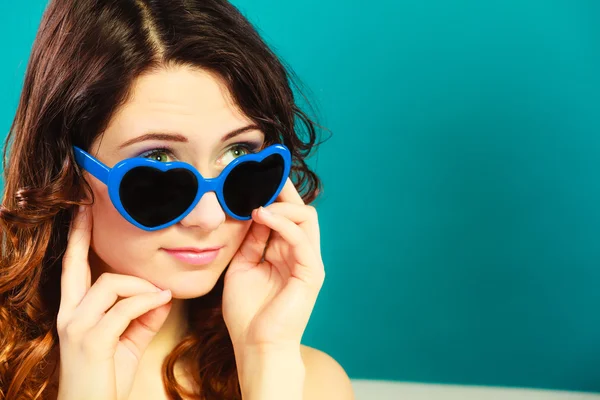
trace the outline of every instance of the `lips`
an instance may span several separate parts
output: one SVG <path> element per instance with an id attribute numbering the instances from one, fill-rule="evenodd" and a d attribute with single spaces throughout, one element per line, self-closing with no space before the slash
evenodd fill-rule
<path id="1" fill-rule="evenodd" d="M 188 247 L 168 249 L 162 249 L 168 254 L 174 258 L 184 263 L 196 266 L 207 265 L 213 262 L 217 257 L 222 246 L 220 247 L 202 248 Z"/>
<path id="2" fill-rule="evenodd" d="M 216 247 L 204 248 L 189 247 L 175 248 L 164 248 L 164 250 L 172 252 L 183 252 L 196 253 L 211 252 L 216 251 L 222 248 L 224 246 L 214 246 Z"/>

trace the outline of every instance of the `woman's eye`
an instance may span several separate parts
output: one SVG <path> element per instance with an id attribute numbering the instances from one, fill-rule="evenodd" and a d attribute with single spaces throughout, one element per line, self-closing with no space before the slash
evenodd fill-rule
<path id="1" fill-rule="evenodd" d="M 161 162 L 166 162 L 173 161 L 173 160 L 168 160 L 170 151 L 167 149 L 155 149 L 141 154 L 139 157 L 146 158 Z"/>
<path id="2" fill-rule="evenodd" d="M 235 159 L 245 155 L 250 154 L 256 151 L 247 145 L 239 144 L 233 146 L 229 149 L 224 154 L 219 161 L 219 164 L 225 166 Z"/>
<path id="3" fill-rule="evenodd" d="M 218 161 L 218 164 L 225 166 L 235 159 L 245 155 L 255 153 L 260 150 L 261 145 L 249 143 L 239 143 L 230 147 L 221 157 Z M 171 162 L 175 161 L 172 150 L 168 148 L 157 148 L 145 152 L 137 156 L 161 162 Z"/>

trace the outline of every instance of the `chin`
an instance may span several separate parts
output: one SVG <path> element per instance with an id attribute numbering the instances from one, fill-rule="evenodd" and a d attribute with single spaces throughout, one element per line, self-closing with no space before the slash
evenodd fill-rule
<path id="1" fill-rule="evenodd" d="M 204 296 L 210 292 L 215 286 L 222 271 L 211 270 L 203 270 L 180 272 L 172 274 L 168 278 L 155 283 L 154 284 L 162 289 L 170 289 L 172 293 L 172 297 L 178 299 L 190 299 Z"/>
<path id="2" fill-rule="evenodd" d="M 187 299 L 191 299 L 201 297 L 207 294 L 211 291 L 214 286 L 213 286 L 205 290 L 192 289 L 188 290 L 180 288 L 172 290 L 172 298 L 184 300 Z"/>

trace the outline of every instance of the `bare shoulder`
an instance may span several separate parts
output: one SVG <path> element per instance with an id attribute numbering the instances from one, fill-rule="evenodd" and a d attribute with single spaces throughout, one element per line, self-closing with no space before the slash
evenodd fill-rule
<path id="1" fill-rule="evenodd" d="M 301 345 L 301 353 L 306 371 L 305 389 L 304 398 L 312 400 L 354 400 L 354 394 L 350 380 L 346 372 L 343 368 L 336 360 L 326 353 L 317 349 L 307 346 Z"/>

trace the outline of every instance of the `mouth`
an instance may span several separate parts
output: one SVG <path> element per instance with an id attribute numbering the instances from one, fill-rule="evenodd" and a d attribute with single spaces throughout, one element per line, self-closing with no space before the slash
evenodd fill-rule
<path id="1" fill-rule="evenodd" d="M 218 247 L 204 248 L 202 249 L 193 247 L 177 248 L 162 248 L 165 252 L 180 261 L 193 265 L 205 265 L 210 263 L 215 260 L 223 246 L 216 246 Z"/>
<path id="2" fill-rule="evenodd" d="M 213 246 L 215 247 L 205 248 L 201 249 L 201 248 L 192 247 L 172 248 L 164 248 L 162 249 L 166 251 L 177 252 L 183 252 L 198 253 L 215 251 L 220 249 L 224 246 Z"/>

